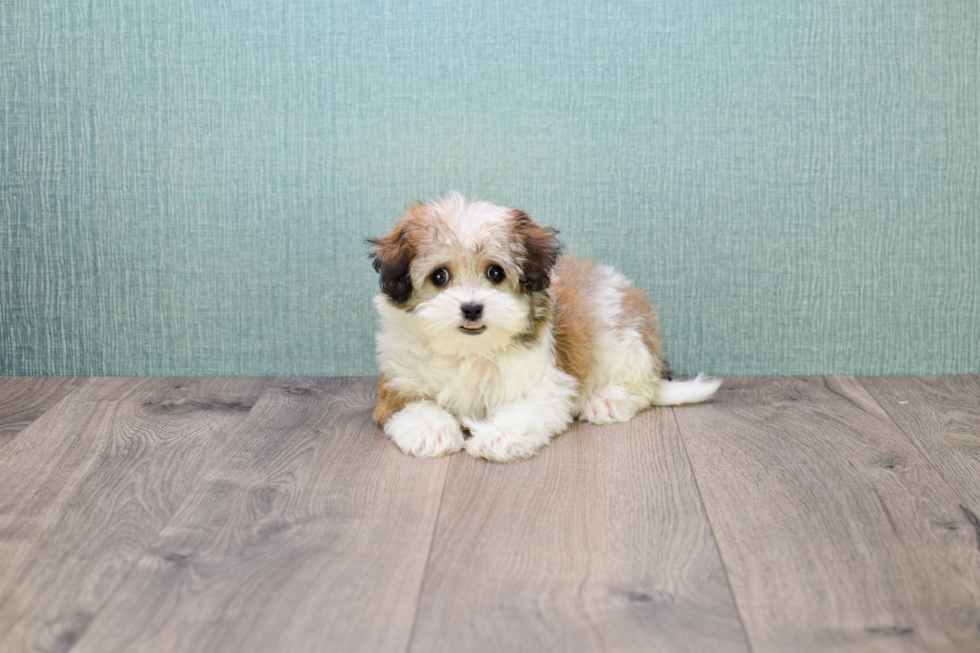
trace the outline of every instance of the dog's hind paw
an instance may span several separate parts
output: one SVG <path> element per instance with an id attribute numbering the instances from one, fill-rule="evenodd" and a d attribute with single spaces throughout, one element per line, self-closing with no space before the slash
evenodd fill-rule
<path id="1" fill-rule="evenodd" d="M 642 402 L 638 398 L 630 394 L 623 388 L 619 386 L 608 386 L 598 390 L 588 401 L 582 411 L 579 419 L 595 424 L 607 424 L 626 421 L 632 418 L 637 412 L 637 404 Z"/>

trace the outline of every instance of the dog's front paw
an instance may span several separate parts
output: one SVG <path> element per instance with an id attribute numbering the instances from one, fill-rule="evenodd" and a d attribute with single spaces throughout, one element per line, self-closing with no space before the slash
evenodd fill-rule
<path id="1" fill-rule="evenodd" d="M 492 421 L 476 421 L 464 420 L 464 424 L 470 432 L 471 436 L 464 445 L 467 452 L 476 457 L 480 457 L 497 462 L 507 462 L 531 457 L 547 442 L 547 438 L 537 438 L 523 431 L 515 425 L 498 424 Z"/>
<path id="2" fill-rule="evenodd" d="M 424 401 L 410 404 L 394 415 L 387 421 L 384 428 L 385 432 L 404 453 L 419 457 L 435 457 L 457 452 L 463 447 L 464 439 L 460 428 L 452 415 L 432 402 Z"/>

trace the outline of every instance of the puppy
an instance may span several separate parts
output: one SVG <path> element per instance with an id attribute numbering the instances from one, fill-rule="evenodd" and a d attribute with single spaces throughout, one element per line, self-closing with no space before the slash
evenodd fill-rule
<path id="1" fill-rule="evenodd" d="M 700 376 L 687 382 L 668 381 L 654 312 L 639 289 L 610 267 L 561 255 L 555 230 L 537 225 L 524 212 L 451 194 L 435 201 L 416 204 L 407 211 L 389 235 L 369 240 L 375 270 L 380 273 L 381 292 L 373 299 L 382 323 L 376 341 L 381 373 L 374 418 L 404 453 L 422 457 L 442 456 L 464 449 L 472 455 L 501 462 L 530 457 L 576 418 L 596 424 L 626 421 L 647 407 L 699 402 L 711 397 L 721 382 Z"/>

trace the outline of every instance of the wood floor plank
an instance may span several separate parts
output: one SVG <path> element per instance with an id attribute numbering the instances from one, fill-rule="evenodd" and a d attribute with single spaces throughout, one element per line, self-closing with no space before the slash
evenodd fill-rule
<path id="1" fill-rule="evenodd" d="M 402 455 L 371 421 L 377 379 L 296 380 L 296 386 L 265 393 L 216 462 L 77 645 L 74 653 L 147 652 L 404 651 L 407 646 L 449 459 L 422 460 Z"/>
<path id="2" fill-rule="evenodd" d="M 674 409 L 753 651 L 980 651 L 980 558 L 972 528 L 958 508 L 959 499 L 938 472 L 895 426 L 855 378 L 729 378 L 711 403 Z"/>
<path id="3" fill-rule="evenodd" d="M 0 652 L 68 650 L 159 532 L 245 415 L 267 381 L 260 379 L 89 379 L 80 389 L 43 414 L 0 451 L 0 561 Z"/>
<path id="4" fill-rule="evenodd" d="M 887 413 L 935 466 L 963 500 L 967 514 L 980 515 L 980 375 L 962 376 L 866 377 L 859 379 Z M 978 547 L 980 545 L 980 524 L 977 524 Z"/>
<path id="5" fill-rule="evenodd" d="M 0 377 L 0 449 L 26 427 L 82 384 L 84 379 L 80 377 Z"/>
<path id="6" fill-rule="evenodd" d="M 500 465 L 461 455 L 453 456 L 424 587 L 411 650 L 415 652 L 518 651 L 747 651 L 745 638 L 670 410 L 663 409 L 646 412 L 628 423 L 600 427 L 577 425 L 529 461 Z"/>

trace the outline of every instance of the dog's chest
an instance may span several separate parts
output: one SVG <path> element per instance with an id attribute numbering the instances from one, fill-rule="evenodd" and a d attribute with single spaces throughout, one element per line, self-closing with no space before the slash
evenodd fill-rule
<path id="1" fill-rule="evenodd" d="M 437 402 L 460 417 L 482 418 L 498 406 L 520 400 L 527 395 L 528 388 L 528 376 L 535 376 L 526 373 L 522 374 L 506 361 L 499 361 L 483 358 L 478 358 L 451 362 L 443 366 L 441 378 L 429 380 L 436 381 L 432 390 Z"/>

